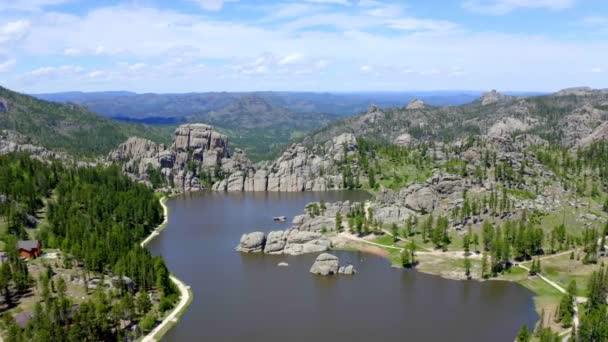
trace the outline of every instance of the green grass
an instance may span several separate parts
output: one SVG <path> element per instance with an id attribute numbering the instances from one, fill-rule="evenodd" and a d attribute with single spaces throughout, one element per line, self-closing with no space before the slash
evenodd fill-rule
<path id="1" fill-rule="evenodd" d="M 378 237 L 377 237 L 370 241 L 372 241 L 372 242 L 387 246 L 396 246 L 402 244 L 398 241 L 399 242 L 395 242 L 394 237 L 389 235 L 383 235 Z"/>
<path id="2" fill-rule="evenodd" d="M 598 269 L 600 264 L 608 262 L 608 258 L 602 258 L 598 260 L 598 264 L 593 264 L 585 265 L 579 260 L 570 260 L 569 254 L 546 259 L 542 261 L 542 268 L 543 272 L 548 278 L 557 283 L 564 288 L 567 288 L 572 280 L 576 281 L 577 287 L 577 296 L 587 296 L 587 286 L 590 274 L 594 271 Z M 584 255 L 580 252 L 580 259 Z"/>
<path id="3" fill-rule="evenodd" d="M 529 199 L 536 199 L 537 196 L 533 193 L 527 190 L 515 189 L 507 189 L 507 194 L 513 196 L 518 199 L 522 200 Z"/>

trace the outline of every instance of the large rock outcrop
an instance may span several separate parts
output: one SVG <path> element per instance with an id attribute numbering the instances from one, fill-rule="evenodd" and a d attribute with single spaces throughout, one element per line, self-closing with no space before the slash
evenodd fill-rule
<path id="1" fill-rule="evenodd" d="M 578 108 L 577 108 L 560 120 L 560 126 L 563 133 L 562 143 L 567 146 L 574 146 L 582 139 L 592 134 L 595 128 L 602 124 L 602 117 L 606 114 L 605 111 L 599 109 L 590 104 L 586 104 Z"/>
<path id="2" fill-rule="evenodd" d="M 437 170 L 434 170 L 433 175 L 423 183 L 415 183 L 398 191 L 387 189 L 382 189 L 376 194 L 376 198 L 370 207 L 374 213 L 374 217 L 386 223 L 397 223 L 402 222 L 410 216 L 430 213 L 439 208 L 440 202 L 445 199 L 453 200 L 461 197 L 465 187 L 465 180 L 458 176 Z"/>
<path id="3" fill-rule="evenodd" d="M 126 173 L 139 180 L 150 181 L 150 177 L 154 170 L 158 170 L 169 186 L 184 191 L 198 190 L 205 187 L 218 191 L 274 191 L 281 192 L 322 191 L 344 188 L 343 174 L 338 170 L 338 165 L 347 162 L 351 163 L 352 174 L 358 171 L 358 147 L 356 139 L 353 134 L 342 134 L 324 144 L 311 147 L 301 144 L 294 144 L 272 163 L 265 162 L 254 165 L 241 150 L 236 149 L 231 156 L 228 147 L 228 138 L 214 130 L 211 126 L 203 124 L 187 124 L 176 128 L 173 145 L 167 147 L 148 140 L 134 137 L 130 138 L 109 154 L 108 160 L 121 162 Z"/>
<path id="4" fill-rule="evenodd" d="M 326 253 L 321 253 L 316 259 L 310 270 L 311 273 L 324 276 L 333 275 L 337 274 L 339 270 L 339 257 Z"/>
<path id="5" fill-rule="evenodd" d="M 505 101 L 513 98 L 513 97 L 506 95 L 500 93 L 495 90 L 491 90 L 490 92 L 484 93 L 480 99 L 482 105 L 485 106 Z"/>
<path id="6" fill-rule="evenodd" d="M 411 110 L 417 110 L 426 108 L 426 107 L 425 103 L 421 100 L 417 99 L 413 99 L 406 107 L 406 109 Z"/>
<path id="7" fill-rule="evenodd" d="M 212 188 L 217 191 L 261 191 L 284 192 L 317 191 L 323 191 L 343 188 L 343 176 L 338 170 L 337 165 L 348 160 L 354 161 L 351 168 L 356 171 L 358 167 L 356 160 L 358 148 L 356 139 L 353 134 L 342 134 L 321 146 L 317 145 L 310 148 L 302 144 L 293 144 L 278 158 L 270 164 L 266 163 L 259 164 L 245 170 L 241 170 L 231 173 L 226 179 L 216 182 Z"/>
<path id="8" fill-rule="evenodd" d="M 587 136 L 581 139 L 576 145 L 582 147 L 587 146 L 596 142 L 608 140 L 608 122 L 605 122 L 599 126 L 595 129 Z"/>
<path id="9" fill-rule="evenodd" d="M 121 162 L 126 173 L 137 179 L 148 181 L 153 170 L 159 171 L 166 183 L 177 189 L 185 191 L 199 190 L 204 187 L 203 182 L 218 176 L 220 172 L 224 174 L 233 174 L 249 167 L 251 163 L 240 153 L 235 153 L 235 158 L 231 158 L 228 148 L 228 138 L 214 130 L 212 126 L 201 124 L 186 124 L 178 127 L 175 132 L 173 144 L 169 146 L 155 143 L 149 140 L 134 137 L 130 138 L 111 153 L 108 158 L 110 161 Z M 232 183 L 232 189 L 241 185 Z"/>
<path id="10" fill-rule="evenodd" d="M 328 251 L 332 246 L 331 241 L 321 233 L 308 231 L 301 231 L 296 228 L 292 228 L 284 231 L 274 231 L 269 233 L 267 237 L 263 232 L 256 232 L 243 235 L 235 251 L 250 253 L 262 252 L 266 254 L 275 254 L 298 255 L 310 253 L 315 253 Z"/>
<path id="11" fill-rule="evenodd" d="M 36 145 L 27 137 L 17 132 L 8 130 L 0 130 L 0 155 L 16 152 L 22 152 L 31 154 L 35 158 L 42 160 L 52 160 L 71 161 L 71 158 L 65 153 L 51 151 L 43 147 Z"/>
<path id="12" fill-rule="evenodd" d="M 255 253 L 264 251 L 265 245 L 267 240 L 263 232 L 252 232 L 254 233 L 245 234 L 241 237 L 240 242 L 236 249 L 236 251 L 247 253 Z"/>

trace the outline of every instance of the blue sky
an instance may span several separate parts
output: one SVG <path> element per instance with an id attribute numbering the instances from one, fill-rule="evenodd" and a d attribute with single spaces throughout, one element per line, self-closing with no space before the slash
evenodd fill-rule
<path id="1" fill-rule="evenodd" d="M 133 1 L 37 0 L 0 0 L 0 85 L 26 92 L 125 90 L 144 92 L 237 91 L 261 90 L 326 91 L 485 90 L 495 88 L 501 90 L 551 91 L 573 86 L 608 87 L 608 0 L 428 0 L 424 1 L 358 0 L 285 0 L 281 1 L 251 0 L 137 0 Z"/>

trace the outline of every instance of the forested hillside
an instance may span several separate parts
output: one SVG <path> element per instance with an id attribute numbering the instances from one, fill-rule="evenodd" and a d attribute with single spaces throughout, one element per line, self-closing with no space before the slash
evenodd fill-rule
<path id="1" fill-rule="evenodd" d="M 77 168 L 38 161 L 25 154 L 10 154 L 0 157 L 0 219 L 4 228 L 0 237 L 4 243 L 8 261 L 0 266 L 0 289 L 4 295 L 0 311 L 11 313 L 4 318 L 8 341 L 116 341 L 150 330 L 165 311 L 169 309 L 178 298 L 162 258 L 153 256 L 138 244 L 156 226 L 162 221 L 162 211 L 157 198 L 152 190 L 125 177 L 117 167 Z M 24 261 L 17 255 L 16 240 L 39 238 L 44 248 L 60 254 L 59 258 Z M 29 312 L 31 319 L 19 326 L 11 315 Z M 157 305 L 150 302 L 149 297 L 158 299 Z M 122 330 L 125 325 L 140 328 Z"/>
<path id="2" fill-rule="evenodd" d="M 334 122 L 311 135 L 313 142 L 324 142 L 341 133 L 352 133 L 359 137 L 386 143 L 395 143 L 403 145 L 411 145 L 421 142 L 443 142 L 448 143 L 459 138 L 465 138 L 471 135 L 490 135 L 495 136 L 533 134 L 551 143 L 571 146 L 590 133 L 608 119 L 608 91 L 585 89 L 567 89 L 554 94 L 529 97 L 516 97 L 493 92 L 487 93 L 472 103 L 456 106 L 435 106 L 419 101 L 415 101 L 404 107 L 381 108 L 373 106 L 365 113 Z"/>
<path id="3" fill-rule="evenodd" d="M 148 138 L 158 142 L 168 141 L 173 127 L 167 128 L 163 126 L 152 126 L 119 122 L 101 117 L 83 107 L 72 104 L 61 104 L 43 101 L 30 96 L 20 94 L 0 87 L 0 129 L 16 131 L 32 139 L 35 144 L 57 151 L 64 151 L 76 156 L 98 156 L 106 153 L 129 137 L 135 135 Z"/>

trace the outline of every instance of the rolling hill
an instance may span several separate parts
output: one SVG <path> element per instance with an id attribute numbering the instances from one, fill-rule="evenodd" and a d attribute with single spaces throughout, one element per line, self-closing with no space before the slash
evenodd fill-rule
<path id="1" fill-rule="evenodd" d="M 162 126 L 153 126 L 120 122 L 102 117 L 81 106 L 74 104 L 62 104 L 40 100 L 31 96 L 25 95 L 0 87 L 0 129 L 16 131 L 31 139 L 37 144 L 53 150 L 66 152 L 76 156 L 89 157 L 105 154 L 129 137 L 135 135 L 148 138 L 158 142 L 164 142 L 170 140 L 172 127 Z"/>

